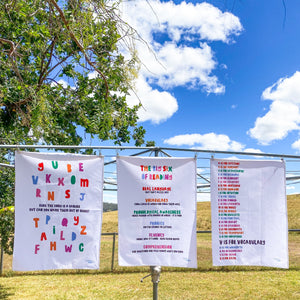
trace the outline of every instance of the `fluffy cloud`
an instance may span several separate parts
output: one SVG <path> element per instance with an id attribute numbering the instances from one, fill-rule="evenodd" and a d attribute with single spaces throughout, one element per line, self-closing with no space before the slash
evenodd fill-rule
<path id="1" fill-rule="evenodd" d="M 164 140 L 164 143 L 175 146 L 181 146 L 185 145 L 196 148 L 203 149 L 221 151 L 232 151 L 239 152 L 258 153 L 262 153 L 262 151 L 258 149 L 251 148 L 247 148 L 242 144 L 236 141 L 230 139 L 227 135 L 221 134 L 212 133 L 202 134 L 188 134 L 178 135 Z"/>
<path id="2" fill-rule="evenodd" d="M 244 145 L 238 142 L 230 140 L 230 139 L 227 135 L 221 134 L 209 133 L 207 134 L 190 134 L 178 135 L 165 140 L 164 141 L 165 144 L 180 146 L 185 145 L 192 146 L 203 149 L 222 151 L 242 151 L 245 147 Z"/>
<path id="3" fill-rule="evenodd" d="M 259 117 L 256 119 L 255 126 L 249 130 L 250 136 L 258 140 L 261 144 L 266 145 L 270 144 L 273 140 L 280 140 L 286 137 L 290 131 L 299 130 L 300 116 L 299 107 L 300 109 L 300 72 L 297 72 L 289 78 L 283 78 L 279 80 L 273 85 L 265 90 L 262 95 L 263 100 L 267 99 L 273 101 L 268 112 L 263 117 Z M 300 143 L 299 141 L 293 144 L 293 148 L 298 148 Z"/>
<path id="4" fill-rule="evenodd" d="M 56 86 L 58 84 L 62 86 L 63 88 L 67 88 L 69 85 L 69 83 L 62 79 L 61 79 L 57 82 L 51 82 L 50 86 L 51 85 L 52 86 Z"/>
<path id="5" fill-rule="evenodd" d="M 161 92 L 156 89 L 152 89 L 149 84 L 145 81 L 143 77 L 140 77 L 136 83 L 136 89 L 140 98 L 142 103 L 142 107 L 138 112 L 139 119 L 141 122 L 150 120 L 154 123 L 157 124 L 167 119 L 173 115 L 178 109 L 178 105 L 176 99 L 169 93 L 165 91 Z M 135 94 L 133 94 L 127 97 L 127 101 L 129 106 L 138 105 L 139 101 Z"/>
<path id="6" fill-rule="evenodd" d="M 186 86 L 192 88 L 200 88 L 207 93 L 224 93 L 225 89 L 213 72 L 218 65 L 212 49 L 208 43 L 212 41 L 221 41 L 228 44 L 234 36 L 240 34 L 242 27 L 238 18 L 229 12 L 224 13 L 212 5 L 204 2 L 195 4 L 183 2 L 176 4 L 172 1 L 166 2 L 161 2 L 157 0 L 141 1 L 123 1 L 122 18 L 135 28 L 140 36 L 147 43 L 137 42 L 136 47 L 139 57 L 143 65 L 139 75 L 141 81 L 138 85 L 136 91 L 143 105 L 147 107 L 147 113 L 141 111 L 142 121 L 149 120 L 158 123 L 170 117 L 176 111 L 174 103 L 175 99 L 168 91 L 162 92 L 154 89 L 155 85 L 161 89 L 167 90 L 179 86 Z M 163 97 L 173 104 L 172 109 L 168 111 L 165 101 L 148 101 L 154 95 L 160 99 Z M 147 97 L 147 93 L 152 94 Z"/>
<path id="7" fill-rule="evenodd" d="M 253 153 L 264 153 L 259 149 L 251 148 L 247 148 L 243 150 L 244 152 Z"/>
<path id="8" fill-rule="evenodd" d="M 176 4 L 171 1 L 165 2 L 161 2 L 157 0 L 141 1 L 130 1 L 124 2 L 123 10 L 127 15 L 128 20 L 148 41 L 152 40 L 152 32 L 159 32 L 164 33 L 177 42 L 184 35 L 188 35 L 191 39 L 215 41 L 222 41 L 228 43 L 233 35 L 239 34 L 242 29 L 239 19 L 231 13 L 227 12 L 223 13 L 219 9 L 212 5 L 204 2 L 195 4 L 183 2 Z"/>
<path id="9" fill-rule="evenodd" d="M 176 86 L 181 86 L 188 85 L 192 87 L 202 86 L 205 91 L 209 93 L 222 93 L 225 91 L 225 87 L 219 83 L 216 76 L 210 75 L 213 68 L 215 68 L 216 63 L 213 59 L 213 54 L 211 48 L 205 43 L 203 43 L 197 48 L 182 46 L 178 46 L 173 43 L 166 43 L 164 46 L 157 50 L 158 61 L 156 61 L 156 66 L 154 72 L 143 72 L 144 76 L 150 79 L 151 83 L 154 83 L 165 89 L 172 88 Z M 151 70 L 155 66 L 153 61 L 151 64 Z M 158 64 L 161 62 L 165 68 Z"/>
<path id="10" fill-rule="evenodd" d="M 300 139 L 299 139 L 293 143 L 292 146 L 293 149 L 297 150 L 297 152 L 300 152 Z"/>

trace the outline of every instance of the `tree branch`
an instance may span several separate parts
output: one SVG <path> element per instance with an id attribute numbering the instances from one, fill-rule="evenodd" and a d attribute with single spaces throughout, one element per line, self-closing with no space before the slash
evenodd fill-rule
<path id="1" fill-rule="evenodd" d="M 101 76 L 104 81 L 106 88 L 106 95 L 105 95 L 107 98 L 109 90 L 107 81 L 105 76 L 104 75 L 90 59 L 86 53 L 83 47 L 75 36 L 70 27 L 67 21 L 63 12 L 60 8 L 55 0 L 47 0 L 48 3 L 53 5 L 57 10 L 59 13 L 62 20 L 66 27 L 69 32 L 70 36 L 76 44 L 80 50 L 84 55 L 86 60 L 90 66 L 92 66 L 97 73 Z"/>
<path id="2" fill-rule="evenodd" d="M 67 56 L 60 61 L 51 68 L 48 72 L 44 74 L 42 82 L 43 81 L 44 81 L 47 76 L 54 70 L 55 70 L 56 67 L 60 65 L 64 62 L 70 57 L 72 56 L 70 55 Z"/>
<path id="3" fill-rule="evenodd" d="M 11 57 L 15 55 L 18 55 L 16 50 L 18 45 L 16 47 L 15 43 L 10 40 L 5 39 L 0 37 L 0 41 L 1 43 L 5 43 L 9 44 L 11 48 L 9 53 L 9 57 Z"/>
<path id="4" fill-rule="evenodd" d="M 58 82 L 54 79 L 49 77 L 50 78 L 45 78 L 45 80 L 49 80 L 54 82 L 56 85 L 60 86 L 65 90 L 64 86 Z"/>
<path id="5" fill-rule="evenodd" d="M 50 57 L 45 68 L 43 68 L 43 65 L 44 59 L 42 59 L 41 66 L 41 72 L 38 82 L 39 85 L 41 85 L 48 73 L 46 74 L 45 74 L 51 62 L 53 56 L 53 52 L 56 40 L 57 40 L 57 37 L 55 37 L 51 43 Z M 47 50 L 46 51 L 47 53 Z"/>
<path id="6" fill-rule="evenodd" d="M 2 43 L 6 43 L 10 45 L 9 59 L 11 60 L 13 69 L 15 72 L 20 81 L 23 83 L 23 79 L 15 63 L 15 58 L 16 56 L 20 56 L 20 54 L 18 54 L 16 50 L 18 46 L 19 45 L 15 45 L 15 43 L 10 40 L 2 38 L 0 38 L 0 42 Z"/>

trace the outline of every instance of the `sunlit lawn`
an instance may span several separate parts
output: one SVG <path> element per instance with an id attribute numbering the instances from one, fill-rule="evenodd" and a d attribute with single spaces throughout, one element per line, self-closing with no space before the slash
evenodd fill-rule
<path id="1" fill-rule="evenodd" d="M 197 234 L 198 264 L 198 269 L 162 268 L 162 273 L 158 287 L 158 299 L 300 299 L 300 233 L 289 233 L 289 256 L 290 268 L 286 270 L 256 267 L 213 267 L 211 252 L 211 234 Z M 115 256 L 112 266 L 112 254 L 113 236 L 101 236 L 100 269 L 95 271 L 82 271 L 78 270 L 18 273 L 11 271 L 12 257 L 4 254 L 3 273 L 0 279 L 0 299 L 123 299 L 152 299 L 152 287 L 151 277 L 146 278 L 142 284 L 140 279 L 149 273 L 149 267 L 118 267 L 118 239 L 116 234 Z M 210 203 L 200 203 L 198 209 L 197 228 L 199 230 L 210 230 Z M 300 228 L 299 196 L 288 200 L 289 214 L 289 228 Z M 118 232 L 117 212 L 104 213 L 103 220 L 103 232 Z"/>
<path id="2" fill-rule="evenodd" d="M 211 234 L 198 234 L 198 269 L 162 268 L 162 273 L 158 287 L 159 299 L 266 299 L 300 299 L 300 233 L 289 233 L 290 270 L 253 267 L 212 267 L 211 248 Z M 11 256 L 4 255 L 4 268 L 3 275 L 0 279 L 0 299 L 152 299 L 152 287 L 151 277 L 146 278 L 142 284 L 140 279 L 149 273 L 149 268 L 128 267 L 119 267 L 117 263 L 117 237 L 116 242 L 114 269 L 111 273 L 112 243 L 112 236 L 102 236 L 101 251 L 101 265 L 98 271 L 60 271 L 17 273 L 11 271 Z"/>

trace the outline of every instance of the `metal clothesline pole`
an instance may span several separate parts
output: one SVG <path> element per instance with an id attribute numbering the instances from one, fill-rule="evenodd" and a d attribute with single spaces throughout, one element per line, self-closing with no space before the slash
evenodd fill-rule
<path id="1" fill-rule="evenodd" d="M 176 148 L 174 147 L 155 147 L 157 146 L 150 147 L 146 147 L 140 146 L 142 147 L 130 146 L 94 146 L 72 145 L 0 145 L 0 149 L 54 149 L 58 150 L 75 149 L 80 149 L 109 150 L 150 150 L 160 152 L 165 151 L 163 150 L 170 151 L 178 151 L 198 153 L 219 154 L 237 155 L 248 156 L 272 157 L 283 158 L 291 158 L 300 159 L 300 155 L 291 155 L 271 153 L 255 152 L 230 151 L 203 149 Z"/>
<path id="2" fill-rule="evenodd" d="M 158 298 L 158 286 L 159 280 L 161 273 L 161 266 L 150 266 L 150 269 L 153 286 L 153 300 L 157 300 Z M 157 158 L 159 154 L 159 150 L 157 149 L 156 148 L 154 153 Z"/>

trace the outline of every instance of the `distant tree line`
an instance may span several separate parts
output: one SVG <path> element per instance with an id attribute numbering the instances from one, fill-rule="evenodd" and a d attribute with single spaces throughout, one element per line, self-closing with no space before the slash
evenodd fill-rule
<path id="1" fill-rule="evenodd" d="M 118 205 L 114 203 L 109 203 L 103 202 L 103 212 L 112 211 L 116 211 L 118 209 Z"/>

